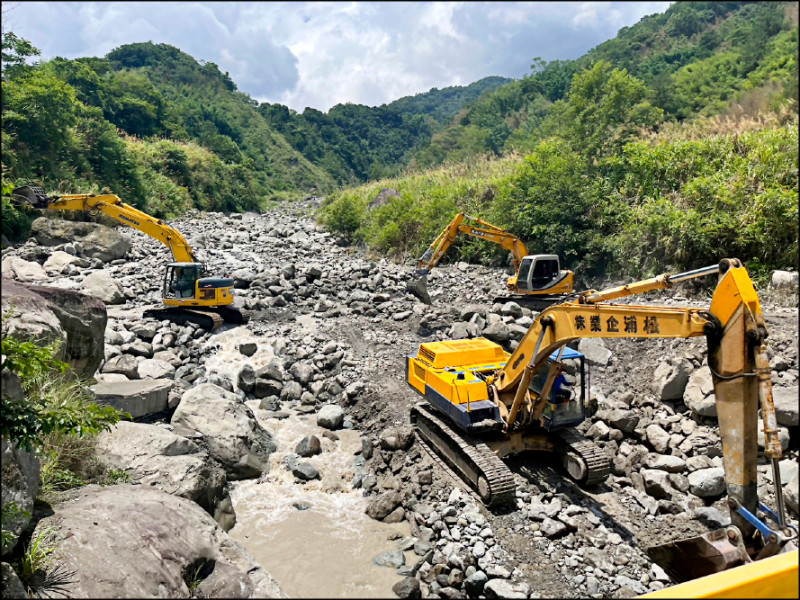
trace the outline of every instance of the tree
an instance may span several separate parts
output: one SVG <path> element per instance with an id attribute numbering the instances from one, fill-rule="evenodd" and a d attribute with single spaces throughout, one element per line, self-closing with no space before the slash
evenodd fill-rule
<path id="1" fill-rule="evenodd" d="M 627 140 L 641 128 L 654 126 L 663 119 L 663 111 L 651 105 L 648 99 L 649 92 L 644 83 L 622 70 L 614 68 L 607 61 L 600 61 L 592 67 L 574 75 L 567 105 L 568 133 L 577 148 L 582 148 L 584 155 L 592 157 L 617 152 Z"/>
<path id="2" fill-rule="evenodd" d="M 25 62 L 31 57 L 40 55 L 40 51 L 36 48 L 28 41 L 19 37 L 11 31 L 2 33 L 2 80 L 6 81 L 18 76 L 30 68 Z"/>

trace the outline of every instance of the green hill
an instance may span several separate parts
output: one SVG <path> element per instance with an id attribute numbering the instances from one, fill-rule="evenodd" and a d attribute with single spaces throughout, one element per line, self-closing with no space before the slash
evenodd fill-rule
<path id="1" fill-rule="evenodd" d="M 663 111 L 663 120 L 686 120 L 698 115 L 712 115 L 727 111 L 751 114 L 773 109 L 782 102 L 798 100 L 797 53 L 798 49 L 797 2 L 677 2 L 663 13 L 645 17 L 633 26 L 622 28 L 614 39 L 604 42 L 577 60 L 545 62 L 534 58 L 531 74 L 502 86 L 476 101 L 448 127 L 434 135 L 430 144 L 416 153 L 411 162 L 412 167 L 425 167 L 484 153 L 499 155 L 511 150 L 525 150 L 550 133 L 545 120 L 567 96 L 575 75 L 600 61 L 605 62 L 645 84 L 647 100 Z"/>
<path id="2" fill-rule="evenodd" d="M 335 187 L 332 177 L 290 146 L 259 114 L 256 102 L 237 90 L 234 82 L 213 63 L 202 64 L 176 48 L 165 44 L 140 43 L 121 46 L 104 57 L 69 60 L 58 58 L 29 66 L 19 59 L 39 52 L 12 34 L 3 34 L 3 92 L 2 96 L 3 172 L 4 180 L 34 182 L 47 188 L 68 192 L 108 188 L 129 202 L 160 216 L 177 214 L 192 206 L 210 210 L 239 210 L 256 208 L 266 200 L 284 197 L 286 193 L 325 192 Z"/>

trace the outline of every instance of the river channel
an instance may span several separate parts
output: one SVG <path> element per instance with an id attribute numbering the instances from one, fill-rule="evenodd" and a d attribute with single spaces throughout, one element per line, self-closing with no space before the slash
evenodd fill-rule
<path id="1" fill-rule="evenodd" d="M 230 493 L 238 522 L 229 533 L 271 574 L 288 596 L 307 598 L 393 598 L 392 586 L 403 578 L 393 568 L 374 565 L 373 559 L 383 552 L 397 549 L 400 539 L 410 535 L 409 523 L 387 524 L 370 519 L 365 513 L 367 502 L 360 489 L 353 489 L 357 456 L 362 444 L 359 431 L 342 429 L 332 434 L 316 424 L 316 414 L 301 415 L 285 404 L 281 410 L 289 414 L 287 418 L 273 418 L 271 413 L 259 408 L 259 400 L 247 400 L 260 424 L 272 434 L 279 449 L 270 456 L 270 472 L 259 479 L 232 482 Z M 246 359 L 256 370 L 274 358 L 271 345 L 245 327 L 236 327 L 213 334 L 207 343 L 217 347 L 217 352 L 206 360 L 206 370 L 227 376 L 235 385 L 238 373 Z M 322 453 L 303 460 L 311 463 L 320 473 L 321 479 L 300 483 L 283 464 L 284 456 L 292 453 L 299 442 L 308 435 L 315 435 L 321 441 Z M 241 342 L 257 342 L 258 351 L 247 359 L 237 350 Z M 407 563 L 412 562 L 413 552 L 406 552 Z"/>

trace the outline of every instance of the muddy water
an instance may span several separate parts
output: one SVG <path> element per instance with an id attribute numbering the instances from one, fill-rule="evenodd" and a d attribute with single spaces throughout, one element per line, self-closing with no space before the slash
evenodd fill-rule
<path id="1" fill-rule="evenodd" d="M 274 437 L 279 450 L 271 456 L 270 472 L 260 479 L 232 483 L 230 492 L 238 523 L 229 533 L 273 576 L 289 596 L 307 598 L 379 598 L 394 597 L 391 587 L 401 578 L 393 568 L 375 566 L 372 561 L 379 553 L 396 549 L 398 540 L 388 540 L 390 536 L 404 537 L 411 534 L 408 523 L 386 524 L 372 520 L 365 513 L 367 502 L 359 490 L 352 490 L 356 453 L 361 447 L 360 433 L 352 430 L 338 430 L 336 440 L 323 436 L 325 430 L 317 426 L 315 415 L 300 415 L 289 409 L 290 417 L 286 419 L 266 418 L 269 413 L 258 408 L 259 401 L 247 401 L 261 423 Z M 256 369 L 273 359 L 271 347 L 246 329 L 239 327 L 213 335 L 209 343 L 219 346 L 217 353 L 206 361 L 206 370 L 226 375 L 233 381 L 245 360 Z M 322 454 L 300 460 L 310 462 L 320 473 L 322 479 L 298 484 L 282 462 L 307 435 L 315 435 L 321 440 Z M 256 355 L 246 359 L 237 350 L 238 343 L 255 340 L 259 345 Z M 406 564 L 413 564 L 414 555 L 406 552 Z"/>

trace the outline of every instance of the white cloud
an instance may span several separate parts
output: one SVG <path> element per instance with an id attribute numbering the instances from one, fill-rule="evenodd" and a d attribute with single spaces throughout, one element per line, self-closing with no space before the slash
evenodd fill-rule
<path id="1" fill-rule="evenodd" d="M 101 56 L 122 44 L 148 41 L 171 44 L 199 60 L 214 62 L 230 75 L 239 88 L 261 102 L 281 102 L 300 112 L 307 106 L 326 111 L 337 103 L 350 102 L 377 105 L 436 87 L 465 85 L 491 74 L 517 78 L 527 73 L 533 57 L 540 56 L 546 60 L 577 58 L 596 45 L 615 36 L 619 28 L 635 24 L 643 15 L 666 11 L 669 2 L 168 2 L 24 2 L 13 6 L 4 25 L 42 50 L 43 58 Z"/>

